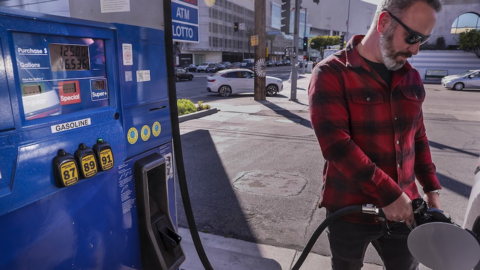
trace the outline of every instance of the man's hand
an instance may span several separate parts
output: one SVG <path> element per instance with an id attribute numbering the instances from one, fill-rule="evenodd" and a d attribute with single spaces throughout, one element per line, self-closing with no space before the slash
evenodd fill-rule
<path id="1" fill-rule="evenodd" d="M 424 195 L 424 201 L 427 203 L 428 207 L 432 207 L 434 208 L 441 209 L 440 199 L 439 198 L 439 194 L 435 192 L 429 192 Z"/>
<path id="2" fill-rule="evenodd" d="M 404 221 L 407 225 L 412 226 L 414 221 L 413 211 L 412 207 L 412 203 L 409 197 L 403 192 L 399 198 L 389 205 L 382 208 L 385 215 L 388 220 L 396 222 L 402 222 Z"/>

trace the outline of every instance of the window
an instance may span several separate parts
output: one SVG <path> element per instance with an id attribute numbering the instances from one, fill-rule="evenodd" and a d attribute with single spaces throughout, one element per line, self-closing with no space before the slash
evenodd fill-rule
<path id="1" fill-rule="evenodd" d="M 451 34 L 459 34 L 473 29 L 478 30 L 480 30 L 480 16 L 474 13 L 464 13 L 455 19 L 452 25 Z"/>
<path id="2" fill-rule="evenodd" d="M 272 3 L 271 8 L 271 27 L 273 28 L 280 29 L 281 27 L 281 7 L 278 5 L 274 3 Z"/>
<path id="3" fill-rule="evenodd" d="M 228 73 L 227 74 L 227 78 L 239 78 L 239 74 L 238 73 L 240 72 L 230 72 Z M 243 76 L 242 77 L 243 79 Z"/>

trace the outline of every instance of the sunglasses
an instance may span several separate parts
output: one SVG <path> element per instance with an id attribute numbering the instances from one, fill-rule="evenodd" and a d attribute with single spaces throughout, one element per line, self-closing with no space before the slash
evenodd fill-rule
<path id="1" fill-rule="evenodd" d="M 389 15 L 403 27 L 409 34 L 404 41 L 408 44 L 413 45 L 417 43 L 423 44 L 429 40 L 431 36 L 429 35 L 424 35 L 419 33 L 412 30 L 407 26 L 399 19 L 393 15 L 389 10 L 384 9 L 384 11 L 387 11 Z"/>

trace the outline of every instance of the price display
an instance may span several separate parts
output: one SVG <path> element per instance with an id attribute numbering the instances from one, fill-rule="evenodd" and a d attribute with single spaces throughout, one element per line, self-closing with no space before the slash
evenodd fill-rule
<path id="1" fill-rule="evenodd" d="M 41 87 L 38 85 L 28 85 L 23 87 L 23 96 L 27 96 L 39 94 L 41 93 Z"/>
<path id="2" fill-rule="evenodd" d="M 51 71 L 71 71 L 90 70 L 90 65 L 89 50 L 87 45 L 56 44 L 49 44 Z"/>
<path id="3" fill-rule="evenodd" d="M 78 92 L 76 90 L 76 84 L 74 83 L 63 83 L 62 85 L 63 93 L 65 94 Z"/>
<path id="4" fill-rule="evenodd" d="M 97 80 L 99 81 L 93 81 L 93 89 L 96 90 L 104 90 L 105 88 L 105 81 L 101 80 Z"/>

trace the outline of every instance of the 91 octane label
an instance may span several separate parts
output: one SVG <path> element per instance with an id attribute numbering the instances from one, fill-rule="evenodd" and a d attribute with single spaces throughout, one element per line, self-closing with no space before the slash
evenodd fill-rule
<path id="1" fill-rule="evenodd" d="M 86 177 L 84 178 L 89 178 L 97 174 L 98 171 L 96 161 L 94 155 L 88 155 L 84 157 L 83 157 L 81 161 L 81 163 L 83 174 Z"/>
<path id="2" fill-rule="evenodd" d="M 68 162 L 61 164 L 61 178 L 64 185 L 65 186 L 69 186 L 74 184 L 78 182 L 79 180 L 78 174 L 78 170 L 76 164 L 72 161 L 68 161 Z"/>
<path id="3" fill-rule="evenodd" d="M 114 164 L 113 159 L 113 157 L 111 149 L 105 149 L 107 150 L 102 150 L 100 153 L 100 160 L 102 168 L 103 172 L 112 168 Z"/>

